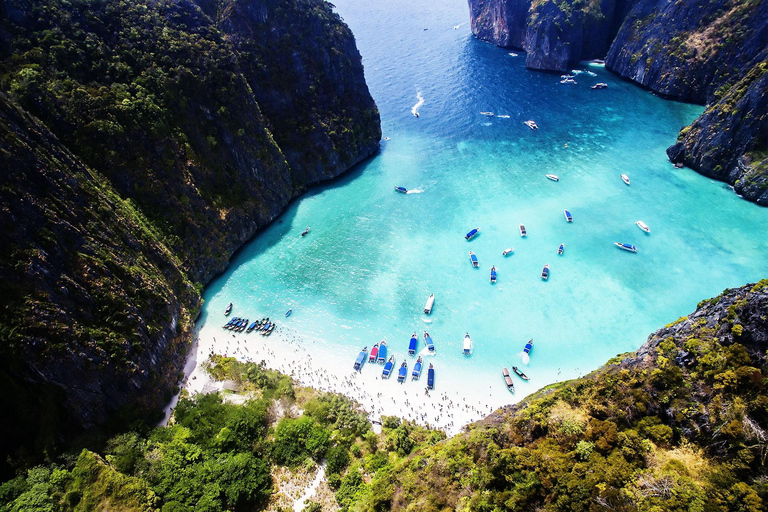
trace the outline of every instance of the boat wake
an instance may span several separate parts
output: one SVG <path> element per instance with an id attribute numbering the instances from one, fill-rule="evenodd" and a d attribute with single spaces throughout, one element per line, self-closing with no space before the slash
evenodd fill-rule
<path id="1" fill-rule="evenodd" d="M 407 191 L 407 194 L 419 194 L 423 192 L 423 189 L 413 189 Z"/>
<path id="2" fill-rule="evenodd" d="M 521 359 L 523 363 L 523 364 L 528 365 L 530 360 L 530 358 L 528 354 L 524 352 L 521 352 Z"/>
<path id="3" fill-rule="evenodd" d="M 419 117 L 419 109 L 424 103 L 424 99 L 422 95 L 421 91 L 417 91 L 417 103 L 412 107 L 411 112 L 415 117 Z"/>

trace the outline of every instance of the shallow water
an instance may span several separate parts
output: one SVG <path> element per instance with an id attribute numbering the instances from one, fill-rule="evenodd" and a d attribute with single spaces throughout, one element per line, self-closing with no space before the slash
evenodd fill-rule
<path id="1" fill-rule="evenodd" d="M 685 169 L 673 169 L 664 152 L 680 130 L 702 111 L 701 107 L 662 100 L 596 66 L 579 66 L 598 75 L 578 74 L 576 85 L 561 84 L 559 75 L 525 70 L 524 58 L 471 37 L 466 2 L 335 1 L 338 11 L 355 33 L 371 91 L 381 111 L 384 136 L 380 154 L 341 179 L 315 189 L 291 205 L 283 216 L 237 254 L 229 270 L 206 289 L 200 339 L 219 335 L 226 305 L 235 302 L 234 316 L 278 318 L 280 326 L 300 335 L 314 362 L 332 372 L 348 372 L 360 348 L 385 338 L 402 361 L 412 332 L 429 331 L 436 343 L 437 387 L 496 406 L 512 401 L 500 375 L 501 366 L 521 365 L 521 351 L 528 338 L 536 340 L 525 372 L 533 378 L 528 384 L 516 379 L 517 399 L 549 383 L 586 374 L 616 354 L 637 349 L 651 332 L 693 310 L 698 302 L 729 288 L 768 276 L 768 210 L 740 199 L 728 187 Z M 474 353 L 468 358 L 460 353 L 465 332 L 474 338 Z M 420 313 L 430 292 L 437 296 L 432 316 Z M 626 253 L 613 246 L 616 241 L 637 245 L 637 254 Z M 252 344 L 279 344 L 280 337 L 253 337 Z M 551 279 L 543 283 L 539 274 L 544 264 L 551 264 Z M 479 225 L 481 234 L 468 243 L 463 234 Z M 470 267 L 468 250 L 479 255 L 480 269 Z M 393 381 L 375 383 L 384 394 L 398 384 Z M 498 269 L 498 284 L 489 284 L 490 265 Z M 653 231 L 646 235 L 635 226 L 642 219 Z M 533 132 L 522 122 L 534 118 L 540 129 Z M 609 83 L 606 90 L 590 90 L 595 82 Z M 527 226 L 528 238 L 518 236 L 519 223 Z M 405 195 L 392 190 L 400 184 L 413 192 Z M 565 223 L 564 208 L 573 213 L 574 223 Z M 630 187 L 618 178 L 622 172 L 631 176 Z M 560 175 L 557 183 L 545 179 L 546 172 Z M 507 246 L 516 248 L 509 257 L 500 255 Z M 403 385 L 420 391 L 424 385 L 410 382 Z M 556 255 L 558 244 L 565 243 L 565 254 Z M 313 228 L 305 238 L 298 235 L 308 226 Z M 362 372 L 381 372 L 367 364 Z"/>

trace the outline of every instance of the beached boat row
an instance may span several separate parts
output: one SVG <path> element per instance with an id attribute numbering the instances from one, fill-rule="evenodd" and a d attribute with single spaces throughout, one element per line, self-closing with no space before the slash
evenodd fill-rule
<path id="1" fill-rule="evenodd" d="M 394 372 L 396 364 L 396 359 L 393 354 L 384 363 L 382 374 L 382 379 L 389 379 Z M 373 346 L 369 362 L 380 361 L 383 347 L 384 349 L 384 358 L 386 358 L 386 342 L 381 342 Z M 415 363 L 411 374 L 411 380 L 415 381 L 419 380 L 422 372 L 423 364 L 423 359 L 420 355 Z M 361 371 L 368 353 L 367 345 L 359 353 L 355 361 L 353 366 L 356 371 Z M 400 365 L 397 371 L 397 382 L 404 383 L 408 376 L 408 363 L 405 359 Z M 435 372 L 433 364 L 429 363 L 428 374 L 427 389 L 434 389 Z"/>
<path id="2" fill-rule="evenodd" d="M 242 332 L 244 331 L 248 333 L 255 331 L 263 335 L 268 335 L 272 333 L 276 327 L 276 324 L 267 317 L 251 323 L 249 319 L 236 317 L 229 320 L 226 324 L 222 326 L 225 329 L 237 332 Z"/>

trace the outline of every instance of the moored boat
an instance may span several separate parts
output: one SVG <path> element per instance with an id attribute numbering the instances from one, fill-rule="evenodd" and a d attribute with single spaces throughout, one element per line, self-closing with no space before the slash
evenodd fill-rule
<path id="1" fill-rule="evenodd" d="M 289 309 L 287 312 L 286 310 L 285 317 L 289 317 L 292 313 L 292 309 Z"/>
<path id="2" fill-rule="evenodd" d="M 505 366 L 502 370 L 502 374 L 506 385 L 509 391 L 513 392 L 515 391 L 514 387 L 514 383 L 513 383 L 510 375 L 509 372 Z"/>
<path id="3" fill-rule="evenodd" d="M 470 251 L 469 252 L 469 256 L 472 266 L 476 268 L 479 266 L 479 261 L 477 257 L 474 252 Z"/>
<path id="4" fill-rule="evenodd" d="M 483 115 L 490 117 L 494 116 L 494 113 L 489 111 L 481 111 L 480 114 Z"/>
<path id="5" fill-rule="evenodd" d="M 620 176 L 622 180 L 626 185 L 630 185 L 630 178 L 625 174 L 621 174 Z"/>
<path id="6" fill-rule="evenodd" d="M 309 227 L 307 227 L 301 234 L 302 237 L 307 235 L 309 232 L 311 228 Z"/>
<path id="7" fill-rule="evenodd" d="M 533 339 L 530 339 L 526 344 L 523 351 L 525 352 L 523 353 L 529 354 L 532 349 L 534 341 Z"/>
<path id="8" fill-rule="evenodd" d="M 233 304 L 231 303 L 230 302 L 225 311 L 225 316 L 228 316 L 231 312 L 233 308 Z"/>
<path id="9" fill-rule="evenodd" d="M 618 247 L 623 250 L 630 252 L 635 253 L 637 252 L 637 248 L 633 245 L 619 242 L 614 242 L 614 245 Z"/>
<path id="10" fill-rule="evenodd" d="M 527 231 L 524 225 L 520 223 L 519 228 L 519 229 L 521 237 L 527 237 Z"/>
<path id="11" fill-rule="evenodd" d="M 470 335 L 466 332 L 463 342 L 463 354 L 466 355 L 471 355 L 473 347 L 473 344 Z"/>
<path id="12" fill-rule="evenodd" d="M 433 307 L 435 299 L 434 294 L 431 294 L 428 298 L 425 305 L 424 310 L 424 314 L 431 314 Z"/>
<path id="13" fill-rule="evenodd" d="M 367 354 L 367 347 L 364 347 L 360 352 L 357 357 L 354 364 L 354 369 L 358 371 L 361 370 L 362 367 L 365 361 Z"/>
<path id="14" fill-rule="evenodd" d="M 427 331 L 424 331 L 424 338 L 425 344 L 429 352 L 434 352 L 435 350 L 434 343 L 431 337 Z"/>
<path id="15" fill-rule="evenodd" d="M 608 87 L 609 86 L 605 83 L 597 83 L 592 86 L 591 85 L 591 89 L 604 89 Z"/>
<path id="16" fill-rule="evenodd" d="M 465 239 L 468 240 L 470 240 L 478 234 L 480 229 L 479 227 L 478 227 L 471 230 L 465 235 Z"/>
<path id="17" fill-rule="evenodd" d="M 246 332 L 248 333 L 252 332 L 255 329 L 259 322 L 255 321 L 247 328 Z"/>
<path id="18" fill-rule="evenodd" d="M 564 215 L 567 222 L 572 222 L 573 220 L 572 214 L 566 209 L 564 211 Z"/>
<path id="19" fill-rule="evenodd" d="M 383 369 L 382 372 L 382 378 L 388 379 L 390 377 L 395 364 L 395 357 L 393 354 L 385 364 Z"/>
<path id="20" fill-rule="evenodd" d="M 650 233 L 651 230 L 650 229 L 643 221 L 639 220 L 637 222 L 636 220 L 636 225 L 642 230 L 647 233 Z"/>
<path id="21" fill-rule="evenodd" d="M 538 128 L 537 124 L 532 120 L 528 120 L 524 122 L 529 128 L 533 130 L 537 130 Z"/>
<path id="22" fill-rule="evenodd" d="M 490 281 L 492 284 L 496 283 L 497 279 L 497 272 L 495 266 L 492 266 L 490 272 Z"/>
<path id="23" fill-rule="evenodd" d="M 398 191 L 396 192 L 407 194 L 408 190 L 404 187 L 400 186 L 398 186 L 394 187 L 395 191 Z"/>
<path id="24" fill-rule="evenodd" d="M 386 360 L 387 356 L 387 347 L 386 342 L 387 341 L 383 340 L 379 343 L 378 355 L 377 356 L 377 361 L 379 364 L 383 364 Z"/>
<path id="25" fill-rule="evenodd" d="M 430 363 L 428 370 L 427 388 L 430 389 L 434 389 L 435 375 L 435 371 L 432 363 Z"/>
<path id="26" fill-rule="evenodd" d="M 514 248 L 508 248 L 504 250 L 502 254 L 504 256 L 506 256 L 510 254 L 514 251 Z"/>
<path id="27" fill-rule="evenodd" d="M 413 333 L 412 337 L 410 338 L 408 350 L 408 354 L 411 355 L 415 355 L 416 350 L 418 341 L 418 337 L 416 333 Z"/>
<path id="28" fill-rule="evenodd" d="M 541 275 L 541 279 L 547 281 L 550 273 L 550 268 L 549 264 L 547 264 L 543 267 Z"/>
<path id="29" fill-rule="evenodd" d="M 274 324 L 273 322 L 266 331 L 264 331 L 263 335 L 265 336 L 269 336 L 275 330 L 276 326 L 275 322 Z"/>
<path id="30" fill-rule="evenodd" d="M 564 244 L 560 244 L 558 248 L 557 253 L 559 255 L 563 255 L 564 251 Z"/>
<path id="31" fill-rule="evenodd" d="M 398 371 L 398 376 L 397 380 L 401 383 L 404 382 L 407 376 L 407 362 L 403 361 Z"/>
<path id="32" fill-rule="evenodd" d="M 522 379 L 527 381 L 531 379 L 517 367 L 515 366 L 512 367 L 513 372 L 517 374 Z"/>
<path id="33" fill-rule="evenodd" d="M 377 359 L 379 349 L 379 345 L 377 342 L 372 348 L 369 357 L 369 362 L 371 363 L 375 363 Z"/>
<path id="34" fill-rule="evenodd" d="M 546 174 L 545 176 L 550 180 L 555 181 L 555 182 L 559 181 L 559 177 L 557 175 L 551 174 Z"/>
<path id="35" fill-rule="evenodd" d="M 412 380 L 417 380 L 420 378 L 420 374 L 422 369 L 422 364 L 423 359 L 420 355 L 414 366 L 412 373 Z"/>

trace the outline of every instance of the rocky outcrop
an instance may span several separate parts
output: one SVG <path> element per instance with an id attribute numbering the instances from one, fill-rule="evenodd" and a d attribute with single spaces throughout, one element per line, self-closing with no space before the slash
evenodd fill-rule
<path id="1" fill-rule="evenodd" d="M 288 202 L 314 183 L 333 178 L 376 151 L 381 132 L 378 112 L 364 81 L 361 60 L 350 31 L 322 0 L 168 0 L 118 0 L 107 2 L 40 0 L 1 0 L 0 9 L 0 86 L 8 96 L 2 96 L 3 168 L 15 171 L 0 175 L 0 226 L 12 247 L 0 258 L 0 356 L 0 380 L 14 389 L 4 397 L 15 435 L 8 435 L 6 448 L 41 450 L 39 443 L 116 418 L 122 410 L 155 407 L 171 393 L 199 304 L 201 286 L 225 268 L 231 255 L 283 211 Z"/>

